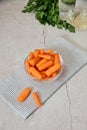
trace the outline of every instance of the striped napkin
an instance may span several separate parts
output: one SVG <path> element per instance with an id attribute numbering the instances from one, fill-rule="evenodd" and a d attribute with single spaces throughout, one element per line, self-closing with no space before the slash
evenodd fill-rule
<path id="1" fill-rule="evenodd" d="M 39 94 L 40 98 L 42 102 L 42 104 L 57 91 L 59 87 L 60 87 L 68 80 L 77 72 L 85 65 L 87 64 L 87 53 L 73 45 L 63 38 L 61 37 L 57 39 L 49 46 L 60 53 L 64 61 L 64 69 L 62 74 L 57 80 L 50 82 L 38 82 L 31 79 L 29 77 L 26 73 L 23 64 L 19 62 L 18 63 L 14 65 L 14 67 L 9 70 L 8 69 L 8 76 L 1 79 L 0 80 L 0 95 L 6 102 L 8 104 L 22 117 L 25 119 L 31 115 L 37 108 L 34 102 L 31 93 L 30 95 L 23 103 L 19 103 L 17 100 L 17 97 L 22 90 L 26 87 L 30 87 L 32 91 L 37 91 Z"/>

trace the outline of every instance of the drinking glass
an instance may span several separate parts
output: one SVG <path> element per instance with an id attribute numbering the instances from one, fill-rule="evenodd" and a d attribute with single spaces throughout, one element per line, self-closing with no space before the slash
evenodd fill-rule
<path id="1" fill-rule="evenodd" d="M 77 0 L 59 0 L 59 14 L 61 19 L 63 19 L 68 20 L 70 15 L 71 15 L 74 9 L 75 9 L 76 1 Z"/>
<path id="2" fill-rule="evenodd" d="M 76 29 L 81 30 L 87 29 L 87 0 L 59 0 L 59 14 L 61 19 L 66 20 L 74 26 L 75 26 Z"/>
<path id="3" fill-rule="evenodd" d="M 70 20 L 71 24 L 73 24 L 74 25 L 76 29 L 81 30 L 87 29 L 87 0 L 77 0 L 75 9 L 74 10 L 71 16 L 70 15 Z"/>

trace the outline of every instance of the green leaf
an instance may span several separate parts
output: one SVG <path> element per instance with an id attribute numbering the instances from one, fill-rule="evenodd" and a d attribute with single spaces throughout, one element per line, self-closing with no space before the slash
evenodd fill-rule
<path id="1" fill-rule="evenodd" d="M 59 0 L 29 0 L 26 6 L 25 6 L 23 11 L 21 12 L 27 13 L 25 12 L 30 12 L 34 11 L 36 19 L 39 20 L 40 23 L 45 25 L 46 24 L 53 26 L 57 26 L 58 29 L 62 29 L 64 28 L 70 31 L 71 32 L 75 32 L 75 27 L 70 24 L 66 21 L 61 19 L 59 16 Z"/>

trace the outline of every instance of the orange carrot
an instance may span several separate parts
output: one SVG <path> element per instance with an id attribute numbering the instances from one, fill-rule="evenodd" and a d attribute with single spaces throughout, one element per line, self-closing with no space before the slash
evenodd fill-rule
<path id="1" fill-rule="evenodd" d="M 29 70 L 31 66 L 32 65 L 30 65 L 28 60 L 25 60 L 25 67 L 28 73 L 31 71 Z"/>
<path id="2" fill-rule="evenodd" d="M 30 52 L 29 54 L 29 58 L 30 60 L 34 57 L 33 52 Z"/>
<path id="3" fill-rule="evenodd" d="M 34 100 L 37 107 L 40 107 L 41 106 L 41 102 L 39 96 L 37 92 L 33 92 L 32 95 Z"/>
<path id="4" fill-rule="evenodd" d="M 34 52 L 34 57 L 37 57 L 38 56 L 40 51 L 38 50 L 40 49 L 35 49 Z"/>
<path id="5" fill-rule="evenodd" d="M 54 72 L 52 75 L 52 77 L 55 77 L 57 74 L 57 72 Z"/>
<path id="6" fill-rule="evenodd" d="M 37 68 L 43 64 L 47 62 L 47 60 L 45 59 L 41 59 L 36 65 Z"/>
<path id="7" fill-rule="evenodd" d="M 40 57 L 36 57 L 34 58 L 33 58 L 29 61 L 32 66 L 34 66 L 42 59 Z"/>
<path id="8" fill-rule="evenodd" d="M 31 92 L 31 89 L 29 88 L 25 88 L 19 95 L 17 98 L 18 101 L 21 102 L 25 101 L 27 97 L 28 97 Z"/>
<path id="9" fill-rule="evenodd" d="M 45 72 L 47 76 L 50 76 L 55 72 L 61 69 L 61 65 L 59 64 L 57 64 L 53 66 L 46 70 L 46 72 Z"/>
<path id="10" fill-rule="evenodd" d="M 44 79 L 42 80 L 48 80 L 52 78 L 50 75 L 50 77 L 46 76 L 42 78 Z"/>
<path id="11" fill-rule="evenodd" d="M 42 71 L 47 69 L 53 65 L 53 61 L 49 60 L 51 61 L 48 61 L 40 66 L 38 68 L 39 71 Z"/>
<path id="12" fill-rule="evenodd" d="M 50 49 L 45 52 L 48 54 L 49 54 L 53 52 L 53 51 L 54 50 Z"/>
<path id="13" fill-rule="evenodd" d="M 30 67 L 29 71 L 30 71 L 31 74 L 35 77 L 40 80 L 41 78 L 42 80 L 42 74 L 34 67 Z"/>
<path id="14" fill-rule="evenodd" d="M 46 78 L 46 75 L 44 74 L 42 74 L 42 78 Z"/>
<path id="15" fill-rule="evenodd" d="M 42 75 L 42 79 L 48 76 L 45 74 L 45 71 L 40 71 L 40 72 Z"/>
<path id="16" fill-rule="evenodd" d="M 44 53 L 44 49 L 40 49 L 40 54 L 43 54 Z"/>
<path id="17" fill-rule="evenodd" d="M 45 74 L 45 71 L 40 71 L 41 74 Z"/>
<path id="18" fill-rule="evenodd" d="M 55 53 L 54 56 L 54 64 L 59 64 L 60 62 L 59 54 L 57 53 Z"/>
<path id="19" fill-rule="evenodd" d="M 49 54 L 39 54 L 39 57 L 49 60 L 53 59 L 52 58 Z"/>

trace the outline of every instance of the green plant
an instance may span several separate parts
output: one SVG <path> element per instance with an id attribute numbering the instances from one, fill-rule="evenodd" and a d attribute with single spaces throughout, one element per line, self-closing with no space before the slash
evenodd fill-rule
<path id="1" fill-rule="evenodd" d="M 25 6 L 23 11 L 21 11 L 25 13 L 28 12 L 33 12 L 31 11 L 35 12 L 35 16 L 37 20 L 39 20 L 40 23 L 45 25 L 46 23 L 53 26 L 57 26 L 58 29 L 63 29 L 64 27 L 67 31 L 67 29 L 71 32 L 75 32 L 75 27 L 70 24 L 65 20 L 62 20 L 59 16 L 59 11 L 58 0 L 29 0 L 26 6 Z"/>

